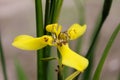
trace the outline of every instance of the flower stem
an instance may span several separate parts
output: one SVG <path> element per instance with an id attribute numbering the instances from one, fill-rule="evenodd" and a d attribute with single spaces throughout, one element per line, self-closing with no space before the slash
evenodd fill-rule
<path id="1" fill-rule="evenodd" d="M 60 14 L 60 9 L 62 5 L 58 5 L 63 3 L 61 2 L 64 0 L 46 0 L 46 4 L 45 13 L 45 17 L 44 30 L 44 34 L 48 34 L 46 35 L 51 34 L 47 32 L 46 29 L 46 25 L 51 24 L 57 22 L 58 22 L 59 12 Z M 48 46 L 44 48 L 44 57 L 49 57 L 51 53 L 51 48 L 52 47 Z M 49 67 L 49 62 L 44 63 L 47 65 L 45 67 L 47 68 L 46 71 Z M 51 71 L 49 71 L 48 76 L 48 78 L 50 73 L 51 75 Z M 56 11 L 56 9 L 57 9 L 57 10 Z"/>
<path id="2" fill-rule="evenodd" d="M 0 39 L 0 57 L 2 65 L 3 74 L 4 78 L 4 80 L 8 80 L 7 77 L 6 67 L 4 55 L 2 47 L 1 38 Z"/>
<path id="3" fill-rule="evenodd" d="M 45 15 L 45 26 L 48 24 L 50 24 L 58 22 L 58 20 L 61 9 L 63 1 L 64 0 L 46 0 L 46 7 L 45 12 L 46 10 Z"/>
<path id="4" fill-rule="evenodd" d="M 64 0 L 55 0 L 54 11 L 52 15 L 52 21 L 50 22 L 54 23 L 59 21 L 58 20 L 61 9 L 63 1 Z"/>
<path id="5" fill-rule="evenodd" d="M 52 1 L 50 0 L 46 0 L 45 15 L 45 19 L 44 23 L 45 21 L 44 28 L 44 34 L 47 34 L 46 29 L 46 25 L 50 24 L 50 17 L 51 9 L 51 5 Z"/>
<path id="6" fill-rule="evenodd" d="M 59 63 L 59 67 L 58 74 L 58 80 L 64 80 L 63 75 L 63 67 L 60 59 Z"/>
<path id="7" fill-rule="evenodd" d="M 35 0 L 35 4 L 36 14 L 36 29 L 37 37 L 44 35 L 43 34 L 43 19 L 42 6 L 42 1 L 40 0 Z M 45 70 L 47 70 L 43 67 L 45 66 L 42 61 L 39 60 L 42 58 L 43 58 L 43 49 L 39 50 L 37 52 L 37 80 L 46 80 L 46 75 Z"/>
<path id="8" fill-rule="evenodd" d="M 42 1 L 40 0 L 35 0 L 36 12 L 36 27 L 37 37 L 39 37 L 43 35 L 44 34 L 43 31 L 43 19 L 42 6 Z"/>
<path id="9" fill-rule="evenodd" d="M 62 58 L 60 53 L 57 49 L 58 57 L 59 57 L 58 62 L 59 66 L 58 67 L 58 80 L 64 80 L 63 71 Z"/>
<path id="10" fill-rule="evenodd" d="M 95 72 L 93 78 L 93 80 L 99 80 L 102 69 L 106 58 L 111 47 L 117 35 L 120 31 L 120 23 L 114 31 L 106 46 L 106 48 L 105 48 L 101 58 Z"/>

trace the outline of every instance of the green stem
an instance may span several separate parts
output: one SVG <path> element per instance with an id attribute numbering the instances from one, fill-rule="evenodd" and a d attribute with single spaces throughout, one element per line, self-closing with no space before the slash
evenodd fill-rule
<path id="1" fill-rule="evenodd" d="M 120 24 L 119 24 L 112 34 L 112 35 L 107 44 L 105 49 L 104 50 L 104 51 L 98 65 L 94 74 L 93 79 L 94 80 L 99 80 L 102 69 L 107 56 L 110 49 L 116 37 L 120 30 Z"/>
<path id="2" fill-rule="evenodd" d="M 3 74 L 4 76 L 4 80 L 8 80 L 7 77 L 6 67 L 4 55 L 2 47 L 1 38 L 0 39 L 0 57 L 2 65 Z"/>
<path id="3" fill-rule="evenodd" d="M 63 75 L 63 66 L 61 62 L 61 60 L 59 60 L 59 69 L 58 76 L 58 80 L 64 80 Z"/>
<path id="4" fill-rule="evenodd" d="M 46 10 L 45 15 L 45 27 L 47 24 L 51 24 L 59 21 L 58 20 L 58 19 L 60 12 L 63 1 L 64 0 L 46 0 L 46 7 L 45 12 Z"/>
<path id="5" fill-rule="evenodd" d="M 57 0 L 51 0 L 51 5 L 50 14 L 50 18 L 49 19 L 50 23 L 54 23 L 52 22 L 53 20 L 55 8 L 56 6 L 55 7 L 56 1 Z"/>
<path id="6" fill-rule="evenodd" d="M 49 22 L 50 13 L 51 7 L 51 2 L 53 1 L 49 0 L 46 0 L 46 4 L 45 11 L 45 25 L 46 23 L 45 27 Z"/>
<path id="7" fill-rule="evenodd" d="M 43 28 L 43 17 L 42 8 L 42 4 L 41 0 L 35 0 L 36 12 L 36 25 L 37 37 L 39 37 L 43 35 L 44 34 L 43 31 L 44 33 Z"/>
<path id="8" fill-rule="evenodd" d="M 58 21 L 58 20 L 61 9 L 63 1 L 64 0 L 55 0 L 54 5 L 53 9 L 54 8 L 52 15 L 52 18 L 51 23 L 59 22 Z"/>
<path id="9" fill-rule="evenodd" d="M 51 24 L 57 22 L 58 22 L 58 20 L 61 9 L 63 1 L 64 0 L 46 0 L 46 7 L 45 12 L 46 10 L 45 15 L 45 27 L 47 24 Z"/>
<path id="10" fill-rule="evenodd" d="M 50 24 L 50 18 L 51 6 L 52 1 L 50 0 L 46 0 L 45 15 L 45 19 L 44 30 L 45 31 L 44 34 L 47 34 L 46 29 L 46 25 Z"/>
<path id="11" fill-rule="evenodd" d="M 50 25 L 50 16 L 51 8 L 52 0 L 46 0 L 45 14 L 44 28 L 44 33 L 45 35 L 49 35 L 50 33 L 49 34 L 46 30 L 46 27 L 49 23 Z M 45 62 L 44 64 L 45 64 L 44 68 L 46 68 L 46 80 L 50 77 L 52 73 L 50 72 L 52 72 L 51 69 L 49 69 L 50 68 L 49 62 Z M 49 46 L 45 46 L 47 47 L 43 48 L 44 54 L 44 58 L 49 57 L 50 57 L 51 51 L 51 47 Z M 49 70 L 48 72 L 48 68 Z"/>
<path id="12" fill-rule="evenodd" d="M 63 0 L 46 0 L 46 4 L 45 13 L 45 19 L 44 30 L 44 34 L 50 35 L 48 34 L 51 34 L 47 32 L 46 29 L 46 25 L 51 24 L 55 22 L 58 22 L 58 19 L 60 11 L 62 5 L 58 5 L 63 3 L 61 1 Z M 48 46 L 44 48 L 44 57 L 49 57 L 51 52 L 51 48 L 52 47 Z M 47 69 L 49 68 L 49 62 L 47 62 L 45 63 L 46 67 L 45 65 L 46 71 L 47 73 Z M 49 70 L 48 77 L 49 75 L 50 74 L 51 74 Z M 56 11 L 56 9 L 57 9 L 57 10 Z"/>
<path id="13" fill-rule="evenodd" d="M 58 62 L 59 66 L 58 67 L 58 80 L 64 80 L 63 71 L 62 58 L 60 53 L 57 49 L 57 53 L 59 58 L 58 57 Z"/>
<path id="14" fill-rule="evenodd" d="M 43 35 L 43 19 L 42 6 L 42 1 L 40 0 L 35 0 L 35 4 L 36 14 L 36 29 L 37 37 L 39 37 Z M 46 75 L 45 70 L 47 70 L 43 67 L 45 66 L 42 61 L 39 60 L 42 58 L 43 58 L 43 49 L 39 50 L 37 52 L 37 80 L 46 80 Z"/>

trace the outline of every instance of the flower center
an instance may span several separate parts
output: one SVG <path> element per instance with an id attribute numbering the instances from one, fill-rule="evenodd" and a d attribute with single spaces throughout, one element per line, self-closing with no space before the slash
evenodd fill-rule
<path id="1" fill-rule="evenodd" d="M 57 44 L 58 46 L 62 46 L 62 44 L 64 44 L 68 43 L 69 37 L 67 33 L 65 32 L 60 32 L 58 35 L 54 34 L 52 34 L 54 40 L 53 44 Z"/>

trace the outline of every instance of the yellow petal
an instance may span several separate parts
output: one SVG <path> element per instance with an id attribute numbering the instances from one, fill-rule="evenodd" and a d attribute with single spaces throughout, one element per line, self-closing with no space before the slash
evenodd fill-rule
<path id="1" fill-rule="evenodd" d="M 13 42 L 12 45 L 17 48 L 24 50 L 37 50 L 42 48 L 46 46 L 47 45 L 51 45 L 52 43 L 52 37 L 50 36 L 45 35 L 41 37 L 35 38 L 31 36 L 25 35 L 21 35 L 17 37 L 16 37 Z"/>
<path id="2" fill-rule="evenodd" d="M 81 36 L 85 33 L 86 29 L 86 25 L 80 26 L 82 25 L 77 24 L 73 24 L 67 31 L 67 33 L 70 38 L 70 40 L 73 40 Z"/>
<path id="3" fill-rule="evenodd" d="M 60 46 L 58 46 L 58 50 L 59 50 L 62 56 L 62 64 L 66 65 L 67 66 L 71 67 L 79 71 L 83 72 L 87 67 L 89 63 L 87 59 L 84 57 L 76 53 L 69 48 L 68 44 L 63 44 Z"/>
<path id="4" fill-rule="evenodd" d="M 57 35 L 61 32 L 62 26 L 61 26 L 56 23 L 54 24 L 50 24 L 46 26 L 46 30 L 49 32 L 54 33 Z"/>

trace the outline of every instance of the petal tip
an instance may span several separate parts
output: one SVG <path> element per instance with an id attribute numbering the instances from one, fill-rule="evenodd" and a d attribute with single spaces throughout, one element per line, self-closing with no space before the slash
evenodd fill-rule
<path id="1" fill-rule="evenodd" d="M 72 40 L 76 39 L 84 34 L 86 30 L 87 26 L 86 24 L 82 26 L 78 24 L 74 24 L 68 29 L 67 34 L 69 35 L 70 39 L 71 40 Z"/>

